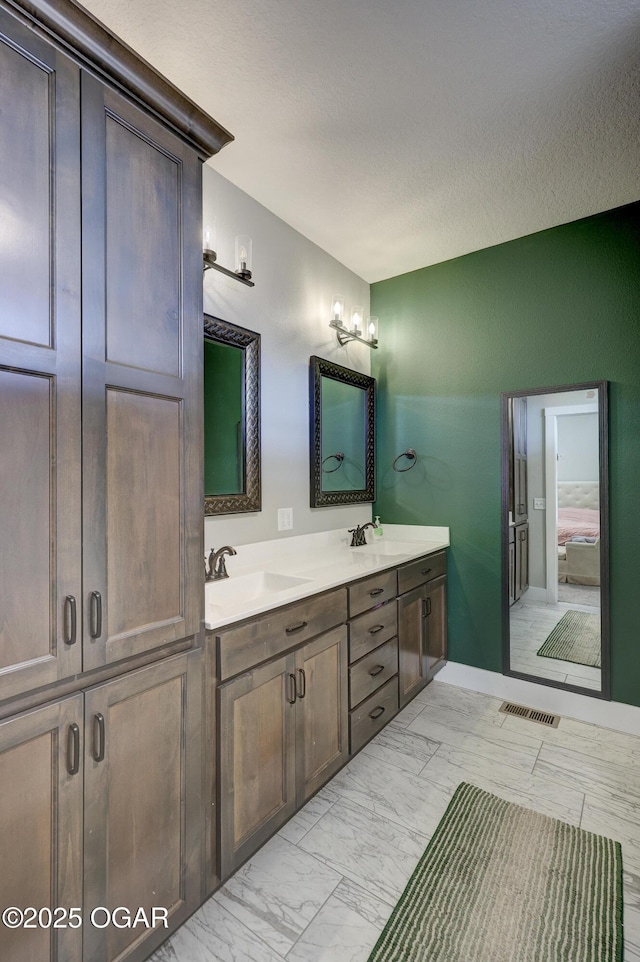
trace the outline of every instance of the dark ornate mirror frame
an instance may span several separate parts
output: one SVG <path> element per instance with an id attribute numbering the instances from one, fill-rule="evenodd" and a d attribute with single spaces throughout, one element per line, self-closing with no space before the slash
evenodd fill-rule
<path id="1" fill-rule="evenodd" d="M 310 400 L 310 507 L 330 506 L 375 501 L 375 429 L 376 383 L 374 378 L 339 365 L 316 356 L 311 356 L 309 372 Z M 321 389 L 322 377 L 327 377 L 348 385 L 352 385 L 365 391 L 365 485 L 363 489 L 322 492 L 322 422 Z"/>
<path id="2" fill-rule="evenodd" d="M 502 560 L 502 610 L 503 674 L 539 684 L 587 695 L 605 700 L 610 700 L 611 675 L 610 670 L 610 592 L 609 569 L 609 501 L 608 440 L 608 381 L 596 381 L 507 392 L 501 395 L 501 435 L 502 457 L 501 484 Z M 601 675 L 602 683 L 600 691 L 577 686 L 512 670 L 510 666 L 509 548 L 509 400 L 513 398 L 588 390 L 596 390 L 598 398 L 599 437 L 600 539 L 601 638 Z"/>
<path id="3" fill-rule="evenodd" d="M 240 348 L 244 356 L 243 407 L 244 491 L 238 494 L 216 495 L 205 495 L 205 515 L 213 515 L 261 511 L 261 446 L 260 423 L 260 334 L 256 333 L 209 315 L 204 314 L 204 336 L 219 343 Z"/>

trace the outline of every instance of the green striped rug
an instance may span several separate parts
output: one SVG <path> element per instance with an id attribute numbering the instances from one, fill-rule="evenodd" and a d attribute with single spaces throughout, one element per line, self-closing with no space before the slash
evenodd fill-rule
<path id="1" fill-rule="evenodd" d="M 570 610 L 565 613 L 549 635 L 537 653 L 538 656 L 563 660 L 594 667 L 601 667 L 601 642 L 600 615 L 574 610 Z"/>
<path id="2" fill-rule="evenodd" d="M 369 962 L 619 962 L 622 958 L 622 860 L 620 844 L 508 802 L 468 784 L 461 783 L 370 956 Z"/>

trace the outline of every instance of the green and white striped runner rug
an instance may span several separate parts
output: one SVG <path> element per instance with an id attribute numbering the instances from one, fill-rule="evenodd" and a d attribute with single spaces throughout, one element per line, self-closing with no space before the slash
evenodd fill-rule
<path id="1" fill-rule="evenodd" d="M 558 623 L 553 629 L 537 653 L 538 656 L 558 659 L 594 667 L 601 667 L 601 636 L 600 615 L 574 610 L 568 610 L 562 617 Z"/>
<path id="2" fill-rule="evenodd" d="M 459 787 L 370 956 L 369 962 L 619 962 L 622 958 L 622 860 L 620 844 L 508 802 L 464 782 Z"/>

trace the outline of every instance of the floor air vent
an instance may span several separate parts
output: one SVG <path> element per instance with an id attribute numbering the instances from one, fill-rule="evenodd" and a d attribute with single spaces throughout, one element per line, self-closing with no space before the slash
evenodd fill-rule
<path id="1" fill-rule="evenodd" d="M 500 712 L 512 715 L 536 722 L 547 726 L 557 728 L 560 720 L 560 716 L 514 704 L 504 701 L 499 710 Z"/>

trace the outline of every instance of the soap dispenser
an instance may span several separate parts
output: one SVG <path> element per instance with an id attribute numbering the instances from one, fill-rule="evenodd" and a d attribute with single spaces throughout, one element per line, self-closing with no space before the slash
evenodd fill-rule
<path id="1" fill-rule="evenodd" d="M 382 526 L 380 522 L 380 517 L 376 516 L 374 520 L 374 536 L 381 537 L 383 534 L 383 530 Z"/>

